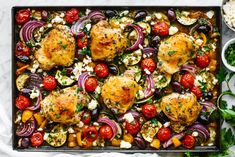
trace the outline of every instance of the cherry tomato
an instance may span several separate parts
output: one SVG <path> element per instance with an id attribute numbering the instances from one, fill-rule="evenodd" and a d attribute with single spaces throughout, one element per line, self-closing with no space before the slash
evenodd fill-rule
<path id="1" fill-rule="evenodd" d="M 139 132 L 140 128 L 140 124 L 136 119 L 135 121 L 130 123 L 128 122 L 126 122 L 125 128 L 130 134 L 135 135 Z"/>
<path id="2" fill-rule="evenodd" d="M 198 99 L 201 97 L 202 97 L 203 93 L 202 93 L 200 88 L 198 86 L 194 86 L 191 90 L 191 92 L 195 94 Z"/>
<path id="3" fill-rule="evenodd" d="M 146 68 L 149 72 L 153 73 L 152 72 L 155 70 L 156 66 L 156 65 L 153 59 L 149 58 L 146 58 L 142 60 L 141 65 L 142 70 L 145 71 Z"/>
<path id="4" fill-rule="evenodd" d="M 31 51 L 29 47 L 28 47 L 24 44 L 22 43 L 24 42 L 19 42 L 16 44 L 15 55 L 18 56 L 29 56 L 30 55 L 30 51 Z"/>
<path id="5" fill-rule="evenodd" d="M 206 54 L 202 54 L 204 55 L 198 55 L 196 59 L 196 65 L 201 68 L 206 68 L 210 63 L 210 57 Z"/>
<path id="6" fill-rule="evenodd" d="M 84 136 L 86 140 L 90 142 L 94 142 L 98 137 L 98 132 L 95 126 L 88 126 L 88 127 L 84 129 Z"/>
<path id="7" fill-rule="evenodd" d="M 92 77 L 90 77 L 86 79 L 85 82 L 85 89 L 87 92 L 91 92 L 95 91 L 96 87 L 98 86 L 98 82 L 97 82 L 96 78 Z"/>
<path id="8" fill-rule="evenodd" d="M 103 63 L 100 63 L 96 65 L 95 68 L 95 72 L 98 77 L 103 78 L 107 77 L 109 73 L 109 70 L 107 65 Z"/>
<path id="9" fill-rule="evenodd" d="M 29 98 L 25 96 L 21 95 L 19 95 L 16 99 L 15 104 L 16 102 L 16 107 L 21 110 L 23 110 L 30 106 L 31 102 Z"/>
<path id="10" fill-rule="evenodd" d="M 143 113 L 145 117 L 150 118 L 152 118 L 156 116 L 157 114 L 157 110 L 155 106 L 150 104 L 146 104 L 142 106 L 142 113 Z"/>
<path id="11" fill-rule="evenodd" d="M 52 90 L 56 88 L 57 84 L 55 77 L 51 76 L 47 76 L 43 78 L 43 85 L 46 90 Z"/>
<path id="12" fill-rule="evenodd" d="M 18 11 L 16 15 L 16 20 L 17 24 L 23 25 L 24 24 L 30 20 L 30 10 L 28 9 L 22 9 Z"/>
<path id="13" fill-rule="evenodd" d="M 42 145 L 43 141 L 43 134 L 40 132 L 36 132 L 32 134 L 31 139 L 30 137 L 31 144 L 33 147 L 37 147 L 41 145 Z"/>
<path id="14" fill-rule="evenodd" d="M 157 138 L 162 142 L 168 141 L 170 139 L 171 135 L 171 130 L 168 128 L 163 127 L 165 128 L 160 128 L 157 134 Z"/>
<path id="15" fill-rule="evenodd" d="M 183 140 L 182 143 L 182 145 L 186 148 L 190 149 L 194 147 L 195 145 L 195 138 L 191 135 L 186 135 Z"/>
<path id="16" fill-rule="evenodd" d="M 180 83 L 186 88 L 192 89 L 191 88 L 193 87 L 194 83 L 194 76 L 189 73 L 185 74 L 181 77 L 181 79 Z"/>
<path id="17" fill-rule="evenodd" d="M 77 41 L 77 45 L 79 49 L 81 49 L 87 46 L 88 42 L 87 36 L 84 34 L 84 36 L 78 38 Z"/>
<path id="18" fill-rule="evenodd" d="M 113 137 L 113 132 L 111 127 L 109 125 L 105 125 L 103 126 L 99 129 L 99 131 L 100 137 L 104 139 L 111 139 L 112 135 Z"/>
<path id="19" fill-rule="evenodd" d="M 153 31 L 156 35 L 165 36 L 169 35 L 169 25 L 165 22 L 157 22 L 154 24 Z"/>
<path id="20" fill-rule="evenodd" d="M 77 20 L 79 19 L 78 13 L 80 12 L 76 9 L 74 8 L 71 9 L 66 12 L 66 14 L 65 18 L 67 23 L 71 24 Z"/>
<path id="21" fill-rule="evenodd" d="M 91 115 L 90 111 L 84 111 L 82 114 L 82 118 L 81 118 L 83 123 L 85 124 L 89 124 L 91 121 Z"/>

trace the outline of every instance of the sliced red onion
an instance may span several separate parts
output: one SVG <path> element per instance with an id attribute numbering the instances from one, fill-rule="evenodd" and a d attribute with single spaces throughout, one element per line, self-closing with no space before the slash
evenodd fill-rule
<path id="1" fill-rule="evenodd" d="M 151 96 L 147 98 L 145 98 L 135 102 L 137 104 L 139 104 L 144 103 L 148 101 L 152 98 L 153 98 L 154 95 Z"/>
<path id="2" fill-rule="evenodd" d="M 135 43 L 130 47 L 126 49 L 126 50 L 130 51 L 139 49 L 139 45 L 142 45 L 144 41 L 144 35 L 141 27 L 137 25 L 133 24 L 127 24 L 127 27 L 131 27 L 135 29 L 138 35 L 138 37 Z"/>
<path id="3" fill-rule="evenodd" d="M 21 91 L 23 93 L 27 94 L 31 92 L 31 89 L 26 88 L 22 88 Z"/>
<path id="4" fill-rule="evenodd" d="M 163 148 L 166 148 L 173 144 L 172 139 L 174 137 L 180 140 L 181 139 L 185 136 L 185 133 L 183 132 L 176 134 L 167 141 L 164 143 L 163 144 Z"/>
<path id="5" fill-rule="evenodd" d="M 156 52 L 156 49 L 151 47 L 144 47 L 146 48 L 142 48 L 144 49 L 142 50 L 144 54 L 148 55 L 153 54 L 157 53 Z"/>
<path id="6" fill-rule="evenodd" d="M 134 140 L 135 145 L 139 148 L 141 149 L 145 149 L 146 148 L 146 144 L 144 139 L 140 137 L 135 137 Z"/>
<path id="7" fill-rule="evenodd" d="M 193 131 L 198 132 L 200 140 L 202 143 L 207 141 L 210 137 L 210 134 L 208 129 L 203 125 L 199 123 L 196 123 L 190 127 L 187 131 L 190 133 L 195 132 Z"/>
<path id="8" fill-rule="evenodd" d="M 86 78 L 87 79 L 89 75 L 88 72 L 85 72 L 81 74 L 78 79 L 78 84 L 76 85 L 80 86 L 78 87 L 84 90 L 85 92 L 85 84 L 84 86 L 85 82 Z"/>
<path id="9" fill-rule="evenodd" d="M 41 76 L 37 75 L 39 74 L 34 73 L 30 73 L 30 75 L 29 88 L 32 89 L 35 87 L 39 89 L 40 89 L 40 84 L 42 84 L 42 80 Z"/>
<path id="10" fill-rule="evenodd" d="M 199 27 L 199 24 L 194 25 L 190 30 L 189 33 L 191 36 L 195 30 Z"/>
<path id="11" fill-rule="evenodd" d="M 190 73 L 194 75 L 195 73 L 196 75 L 197 70 L 196 66 L 191 64 L 184 64 L 186 65 L 182 65 L 180 69 L 181 71 L 185 71 Z"/>
<path id="12" fill-rule="evenodd" d="M 42 99 L 42 95 L 39 89 L 38 88 L 39 92 L 39 96 L 38 96 L 36 104 L 33 106 L 28 107 L 27 109 L 30 110 L 34 111 L 40 108 L 41 107 L 40 103 Z"/>
<path id="13" fill-rule="evenodd" d="M 81 18 L 73 25 L 72 24 L 71 31 L 74 35 L 75 35 L 79 37 L 84 35 L 84 33 L 82 31 L 84 27 L 86 24 L 91 22 L 89 18 L 86 16 L 85 16 Z"/>
<path id="14" fill-rule="evenodd" d="M 139 117 L 140 116 L 139 112 L 133 111 L 129 111 L 119 117 L 118 120 L 119 122 L 123 122 L 125 120 L 124 117 L 125 114 L 131 113 L 134 118 Z"/>
<path id="15" fill-rule="evenodd" d="M 22 41 L 27 42 L 31 40 L 32 38 L 33 40 L 33 32 L 35 28 L 43 26 L 44 22 L 40 21 L 32 20 L 33 21 L 29 21 L 26 23 L 24 25 L 21 29 L 19 35 Z"/>
<path id="16" fill-rule="evenodd" d="M 89 19 L 93 21 L 105 20 L 103 19 L 105 19 L 105 15 L 100 11 L 98 10 L 95 10 L 91 11 L 88 15 Z"/>
<path id="17" fill-rule="evenodd" d="M 36 125 L 34 118 L 33 120 L 28 121 L 30 122 L 24 123 L 23 123 L 21 128 L 20 129 L 16 131 L 16 135 L 20 137 L 27 137 L 31 135 L 33 135 L 31 134 L 35 131 Z"/>
<path id="18" fill-rule="evenodd" d="M 111 140 L 117 135 L 118 129 L 118 128 L 115 122 L 112 120 L 108 118 L 99 118 L 97 121 L 97 122 L 102 123 L 104 123 L 108 125 L 112 128 L 113 133 L 113 137 L 112 135 Z"/>
<path id="19" fill-rule="evenodd" d="M 147 98 L 153 95 L 155 90 L 154 87 L 154 82 L 153 77 L 150 73 L 150 75 L 147 75 L 146 78 L 147 83 L 147 87 L 144 91 L 145 98 Z"/>

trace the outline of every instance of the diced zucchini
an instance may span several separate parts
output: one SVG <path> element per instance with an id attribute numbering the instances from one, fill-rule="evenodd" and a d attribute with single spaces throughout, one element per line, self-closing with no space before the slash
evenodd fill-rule
<path id="1" fill-rule="evenodd" d="M 159 121 L 153 119 L 150 121 L 148 121 L 143 124 L 141 128 L 141 131 L 140 132 L 145 141 L 150 142 L 152 142 L 159 129 L 163 126 L 162 125 Z"/>
<path id="2" fill-rule="evenodd" d="M 137 65 L 133 66 L 128 66 L 127 70 L 128 69 L 129 70 L 133 70 L 135 73 L 135 78 L 134 78 L 137 83 L 141 78 L 141 72 L 142 74 L 141 68 Z"/>
<path id="3" fill-rule="evenodd" d="M 19 75 L 16 80 L 16 86 L 19 91 L 21 91 L 21 90 L 24 86 L 26 82 L 30 77 L 28 74 L 22 73 L 24 74 Z"/>
<path id="4" fill-rule="evenodd" d="M 193 24 L 196 23 L 197 19 L 195 18 L 191 18 L 187 15 L 191 14 L 186 11 L 179 12 L 181 11 L 177 10 L 176 10 L 176 17 L 179 23 L 181 23 L 183 25 L 188 26 Z"/>
<path id="5" fill-rule="evenodd" d="M 59 83 L 63 86 L 68 86 L 72 84 L 73 82 L 74 84 L 74 80 L 69 77 L 65 75 L 62 75 L 60 70 L 57 70 L 55 77 Z"/>
<path id="6" fill-rule="evenodd" d="M 120 19 L 120 24 L 130 24 L 134 22 L 134 19 L 133 19 L 129 17 L 125 16 Z"/>
<path id="7" fill-rule="evenodd" d="M 145 22 L 139 22 L 136 24 L 143 28 L 143 33 L 144 31 L 145 35 L 147 35 L 151 33 L 151 27 L 149 23 Z"/>
<path id="8" fill-rule="evenodd" d="M 170 82 L 171 80 L 171 75 L 166 73 L 162 73 L 157 71 L 154 71 L 153 76 L 153 78 L 155 85 L 156 88 L 162 88 L 166 87 Z"/>
<path id="9" fill-rule="evenodd" d="M 125 65 L 127 67 L 131 65 L 135 65 L 139 63 L 142 57 L 142 53 L 141 49 L 139 49 L 133 52 L 128 54 L 124 54 L 122 58 L 122 61 Z"/>

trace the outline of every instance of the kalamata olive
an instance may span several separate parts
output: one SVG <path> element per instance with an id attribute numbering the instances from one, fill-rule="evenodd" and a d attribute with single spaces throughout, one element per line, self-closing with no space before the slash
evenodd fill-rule
<path id="1" fill-rule="evenodd" d="M 16 59 L 23 63 L 26 63 L 30 61 L 29 57 L 25 56 L 15 56 L 18 58 Z"/>
<path id="2" fill-rule="evenodd" d="M 199 122 L 203 124 L 209 124 L 210 123 L 208 115 L 207 116 L 205 112 L 203 112 L 199 115 L 198 120 Z"/>
<path id="3" fill-rule="evenodd" d="M 139 148 L 141 149 L 145 149 L 146 148 L 146 144 L 143 138 L 139 137 L 135 137 L 134 140 L 135 145 Z"/>
<path id="4" fill-rule="evenodd" d="M 56 124 L 53 122 L 52 123 L 48 123 L 44 129 L 46 132 L 50 132 Z"/>
<path id="5" fill-rule="evenodd" d="M 206 34 L 210 31 L 210 26 L 206 25 L 202 25 L 197 28 L 198 32 L 202 32 Z"/>
<path id="6" fill-rule="evenodd" d="M 172 84 L 171 84 L 174 91 L 178 92 L 179 93 L 183 92 L 182 91 L 182 87 L 180 83 L 175 81 L 176 82 L 172 82 Z"/>
<path id="7" fill-rule="evenodd" d="M 164 91 L 161 89 L 155 89 L 154 96 L 158 99 L 159 99 L 164 95 Z"/>
<path id="8" fill-rule="evenodd" d="M 20 138 L 18 143 L 19 147 L 24 148 L 25 148 L 29 147 L 30 143 L 30 142 L 29 138 L 25 137 L 26 138 Z"/>
<path id="9" fill-rule="evenodd" d="M 206 100 L 211 100 L 213 97 L 213 93 L 211 92 L 204 92 L 203 94 L 203 98 Z"/>
<path id="10" fill-rule="evenodd" d="M 107 16 L 109 18 L 113 17 L 117 15 L 117 12 L 114 10 L 106 10 L 105 12 L 105 16 Z"/>
<path id="11" fill-rule="evenodd" d="M 43 20 L 45 20 L 46 21 L 48 17 L 48 12 L 44 10 L 43 9 L 41 13 L 42 19 Z"/>
<path id="12" fill-rule="evenodd" d="M 109 72 L 114 75 L 118 75 L 119 74 L 119 70 L 117 66 L 114 64 L 110 64 L 109 67 Z"/>
<path id="13" fill-rule="evenodd" d="M 144 19 L 147 15 L 147 12 L 145 11 L 138 11 L 135 16 L 135 18 L 134 16 L 135 21 L 140 21 Z"/>
<path id="14" fill-rule="evenodd" d="M 152 47 L 156 47 L 160 42 L 161 40 L 159 36 L 154 36 L 151 41 L 150 44 Z"/>
<path id="15" fill-rule="evenodd" d="M 83 61 L 83 60 L 85 57 L 85 55 L 81 54 L 81 50 L 78 50 L 75 54 L 75 56 L 78 60 Z"/>
<path id="16" fill-rule="evenodd" d="M 73 68 L 71 67 L 67 68 L 66 69 L 66 73 L 69 77 L 72 73 L 73 71 Z"/>
<path id="17" fill-rule="evenodd" d="M 91 116 L 92 120 L 94 120 L 94 121 L 98 119 L 99 113 L 99 109 L 97 108 L 93 110 L 92 109 Z"/>
<path id="18" fill-rule="evenodd" d="M 176 20 L 176 16 L 175 12 L 173 8 L 172 8 L 168 10 L 167 15 L 170 21 L 172 21 Z"/>
<path id="19" fill-rule="evenodd" d="M 163 111 L 162 110 L 159 114 L 158 112 L 157 119 L 163 124 L 170 121 L 168 117 L 165 115 Z"/>

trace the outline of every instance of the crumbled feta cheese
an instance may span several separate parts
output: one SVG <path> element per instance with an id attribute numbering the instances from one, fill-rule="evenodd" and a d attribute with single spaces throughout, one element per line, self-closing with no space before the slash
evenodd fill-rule
<path id="1" fill-rule="evenodd" d="M 84 124 L 81 120 L 78 125 L 79 128 L 81 128 L 85 125 Z"/>
<path id="2" fill-rule="evenodd" d="M 90 110 L 94 110 L 97 106 L 98 104 L 96 100 L 92 99 L 90 103 L 88 105 L 88 109 Z"/>
<path id="3" fill-rule="evenodd" d="M 143 49 L 143 46 L 140 44 L 137 46 L 141 49 Z"/>
<path id="4" fill-rule="evenodd" d="M 100 86 L 97 86 L 95 90 L 95 93 L 100 94 L 101 93 L 101 89 Z"/>
<path id="5" fill-rule="evenodd" d="M 75 76 L 76 79 L 78 79 L 78 77 L 82 74 L 83 68 L 82 69 L 83 63 L 81 62 L 77 62 L 79 63 L 75 63 L 74 68 L 72 72 Z"/>
<path id="6" fill-rule="evenodd" d="M 148 142 L 152 142 L 154 140 L 150 137 L 145 137 L 145 140 Z"/>
<path id="7" fill-rule="evenodd" d="M 99 126 L 99 123 L 95 122 L 92 124 L 95 126 Z"/>
<path id="8" fill-rule="evenodd" d="M 65 17 L 65 13 L 63 11 L 60 15 L 61 18 Z"/>
<path id="9" fill-rule="evenodd" d="M 169 127 L 170 126 L 170 122 L 167 122 L 162 125 L 165 127 Z"/>
<path id="10" fill-rule="evenodd" d="M 44 71 L 42 69 L 38 69 L 37 72 L 40 73 Z"/>
<path id="11" fill-rule="evenodd" d="M 194 83 L 195 86 L 200 86 L 202 84 L 199 82 L 203 82 L 203 79 L 201 75 L 196 75 L 196 77 Z"/>
<path id="12" fill-rule="evenodd" d="M 123 118 L 129 123 L 133 122 L 134 120 L 134 118 L 132 114 L 130 113 L 126 113 Z"/>
<path id="13" fill-rule="evenodd" d="M 90 9 L 86 9 L 86 10 L 85 14 L 87 15 L 92 11 Z"/>
<path id="14" fill-rule="evenodd" d="M 151 20 L 151 16 L 146 16 L 145 21 L 150 21 Z"/>
<path id="15" fill-rule="evenodd" d="M 170 26 L 169 31 L 169 35 L 173 35 L 177 33 L 178 32 L 178 28 L 174 26 Z"/>
<path id="16" fill-rule="evenodd" d="M 147 75 L 150 75 L 151 74 L 149 70 L 145 68 L 144 71 Z"/>
<path id="17" fill-rule="evenodd" d="M 192 134 L 192 136 L 197 137 L 198 136 L 198 132 L 196 131 L 195 130 Z"/>
<path id="18" fill-rule="evenodd" d="M 74 129 L 71 127 L 69 127 L 68 131 L 70 134 L 74 133 Z"/>
<path id="19" fill-rule="evenodd" d="M 84 67 L 86 71 L 91 72 L 93 72 L 93 67 L 87 66 Z"/>
<path id="20" fill-rule="evenodd" d="M 33 64 L 30 71 L 32 72 L 30 73 L 35 73 L 38 68 L 39 68 L 39 64 L 37 60 L 35 60 L 34 59 Z"/>
<path id="21" fill-rule="evenodd" d="M 212 83 L 212 84 L 216 85 L 218 82 L 218 78 L 217 80 L 214 76 Z"/>
<path id="22" fill-rule="evenodd" d="M 46 140 L 48 139 L 49 135 L 49 133 L 45 133 L 43 139 Z"/>
<path id="23" fill-rule="evenodd" d="M 211 10 L 207 12 L 206 13 L 207 17 L 210 19 L 214 16 L 214 12 L 215 11 Z"/>
<path id="24" fill-rule="evenodd" d="M 120 147 L 120 148 L 124 148 L 128 149 L 132 147 L 131 143 L 127 142 L 123 140 L 121 140 Z"/>
<path id="25" fill-rule="evenodd" d="M 160 13 L 155 13 L 154 15 L 157 19 L 161 19 L 162 18 L 162 14 Z"/>
<path id="26" fill-rule="evenodd" d="M 37 90 L 35 87 L 31 90 L 30 97 L 32 99 L 37 98 L 39 96 L 40 92 L 41 91 Z"/>
<path id="27" fill-rule="evenodd" d="M 43 131 L 43 129 L 42 128 L 38 128 L 37 131 Z"/>
<path id="28" fill-rule="evenodd" d="M 97 146 L 97 141 L 95 140 L 92 144 L 92 146 Z"/>
<path id="29" fill-rule="evenodd" d="M 39 28 L 39 32 L 43 32 L 44 31 L 44 27 L 43 26 Z"/>
<path id="30" fill-rule="evenodd" d="M 87 30 L 88 32 L 91 28 L 91 24 L 89 23 L 85 26 Z"/>
<path id="31" fill-rule="evenodd" d="M 58 16 L 57 16 L 50 21 L 53 23 L 58 23 L 59 24 L 64 22 L 63 18 L 62 18 Z"/>
<path id="32" fill-rule="evenodd" d="M 203 40 L 199 39 L 198 38 L 195 42 L 196 45 L 201 46 L 203 44 Z"/>
<path id="33" fill-rule="evenodd" d="M 18 114 L 16 119 L 15 122 L 16 124 L 20 122 L 21 122 L 21 116 L 22 118 L 21 114 Z"/>
<path id="34" fill-rule="evenodd" d="M 52 24 L 50 23 L 46 26 L 49 28 L 53 27 L 52 26 Z"/>
<path id="35" fill-rule="evenodd" d="M 143 91 L 142 90 L 138 90 L 136 94 L 136 98 L 139 99 L 143 99 L 145 96 Z"/>
<path id="36" fill-rule="evenodd" d="M 226 2 L 227 3 L 223 6 L 224 16 L 225 21 L 232 27 L 235 27 L 235 8 L 234 10 L 235 6 L 235 1 L 233 0 L 228 0 L 230 1 Z"/>
<path id="37" fill-rule="evenodd" d="M 125 10 L 121 12 L 120 15 L 120 16 L 124 16 L 128 14 L 129 12 L 129 10 Z"/>

